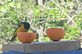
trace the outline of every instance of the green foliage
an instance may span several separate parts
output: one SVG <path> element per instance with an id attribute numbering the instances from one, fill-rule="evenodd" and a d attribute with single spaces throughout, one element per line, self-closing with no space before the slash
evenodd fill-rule
<path id="1" fill-rule="evenodd" d="M 65 37 L 65 39 L 70 40 L 77 40 L 79 37 L 80 32 L 77 26 L 68 26 L 65 31 L 66 32 Z"/>
<path id="2" fill-rule="evenodd" d="M 66 34 L 64 39 L 69 40 L 73 40 L 78 39 L 80 32 L 81 29 L 82 31 L 82 18 L 81 20 L 82 16 L 82 13 L 78 15 L 73 19 L 76 24 L 77 25 L 71 25 L 73 26 L 68 25 L 67 22 L 68 21 L 67 18 L 66 14 L 68 14 L 70 7 L 68 6 L 73 6 L 73 2 L 71 1 L 67 1 L 67 5 L 66 3 L 65 6 L 63 6 L 61 5 L 60 4 L 60 3 L 55 1 L 55 2 L 54 4 L 53 2 L 49 2 L 44 6 L 46 7 L 38 6 L 40 5 L 35 5 L 35 3 L 37 3 L 32 0 L 14 0 L 16 1 L 12 0 L 0 0 L 3 4 L 0 4 L 0 39 L 4 41 L 4 40 L 7 41 L 6 39 L 8 39 L 12 37 L 14 33 L 15 28 L 16 30 L 16 25 L 19 23 L 19 19 L 24 20 L 25 16 L 26 18 L 30 18 L 28 16 L 31 9 L 33 12 L 34 13 L 30 15 L 33 15 L 33 22 L 31 22 L 35 25 L 37 25 L 36 27 L 40 28 L 39 27 L 41 26 L 46 29 L 52 27 L 61 27 L 65 28 L 65 32 Z M 43 42 L 44 41 L 48 41 L 49 40 L 48 38 L 44 38 Z M 59 3 L 57 4 L 60 5 L 61 6 L 59 8 L 55 3 Z"/>
<path id="3" fill-rule="evenodd" d="M 77 24 L 78 28 L 80 28 L 82 31 L 82 11 L 74 20 Z"/>

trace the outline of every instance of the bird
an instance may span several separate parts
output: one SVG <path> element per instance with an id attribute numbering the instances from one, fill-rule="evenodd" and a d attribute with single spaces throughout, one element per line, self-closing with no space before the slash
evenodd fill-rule
<path id="1" fill-rule="evenodd" d="M 16 29 L 13 36 L 11 37 L 10 42 L 16 41 L 15 40 L 17 36 L 17 33 L 20 32 L 28 32 L 30 28 L 30 24 L 27 22 L 21 22 L 17 28 Z"/>

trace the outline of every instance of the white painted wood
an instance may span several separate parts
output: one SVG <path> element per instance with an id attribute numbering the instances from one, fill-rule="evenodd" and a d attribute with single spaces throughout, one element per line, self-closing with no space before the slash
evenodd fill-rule
<path id="1" fill-rule="evenodd" d="M 40 52 L 46 52 L 59 51 L 65 51 L 72 50 L 76 50 L 80 48 L 80 41 L 76 40 L 72 41 L 64 41 L 50 42 L 38 42 L 28 43 L 24 43 L 18 44 L 20 43 L 16 44 L 3 44 L 3 51 L 11 51 L 12 50 L 17 51 L 21 51 L 27 53 Z"/>

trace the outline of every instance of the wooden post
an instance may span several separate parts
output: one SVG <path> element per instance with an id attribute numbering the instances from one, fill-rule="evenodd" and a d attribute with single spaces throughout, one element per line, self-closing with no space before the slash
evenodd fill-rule
<path id="1" fill-rule="evenodd" d="M 43 0 L 38 0 L 38 4 L 39 6 L 43 6 Z"/>

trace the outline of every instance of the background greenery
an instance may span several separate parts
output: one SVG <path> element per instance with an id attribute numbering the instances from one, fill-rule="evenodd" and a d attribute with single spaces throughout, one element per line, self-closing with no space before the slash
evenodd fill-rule
<path id="1" fill-rule="evenodd" d="M 1 43 L 3 42 L 7 42 L 7 39 L 9 39 L 13 36 L 14 32 L 14 31 L 21 20 L 24 21 L 26 21 L 30 23 L 33 29 L 34 28 L 35 30 L 39 29 L 42 30 L 40 29 L 46 30 L 47 28 L 54 27 L 54 28 L 57 27 L 61 27 L 65 29 L 65 38 L 63 39 L 68 40 L 74 40 L 79 39 L 81 30 L 82 30 L 82 11 L 81 6 L 82 2 L 79 0 L 75 1 L 77 0 L 44 0 L 42 4 L 41 2 L 39 5 L 38 1 L 40 0 L 0 0 L 0 39 Z M 43 41 L 47 41 L 50 40 L 46 37 L 44 37 Z M 74 20 L 70 20 L 72 21 L 69 20 L 73 17 L 73 19 Z M 73 16 L 74 16 L 75 16 L 74 18 Z M 41 4 L 43 5 L 40 5 Z"/>

